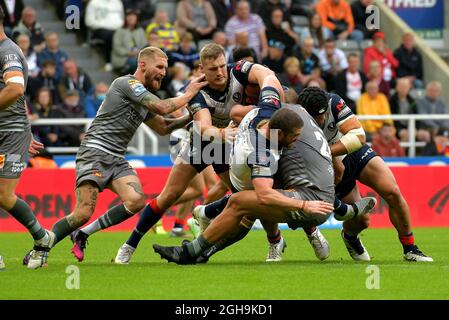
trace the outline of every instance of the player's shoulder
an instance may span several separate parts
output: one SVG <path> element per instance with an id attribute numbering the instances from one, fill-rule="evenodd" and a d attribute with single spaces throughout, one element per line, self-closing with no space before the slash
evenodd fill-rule
<path id="1" fill-rule="evenodd" d="M 343 108 L 347 107 L 346 103 L 343 98 L 341 98 L 338 94 L 334 93 L 327 93 L 328 97 L 328 104 L 331 109 L 334 110 L 338 111 L 338 112 L 343 110 Z"/>
<path id="2" fill-rule="evenodd" d="M 254 63 L 245 60 L 241 60 L 234 63 L 228 64 L 228 70 L 234 74 L 240 74 L 238 73 L 246 74 L 250 71 L 254 64 Z"/>
<path id="3" fill-rule="evenodd" d="M 8 38 L 0 42 L 0 58 L 1 63 L 6 63 L 9 61 L 13 60 L 17 60 L 22 56 L 22 52 L 21 50 L 16 43 L 15 43 L 10 39 Z"/>
<path id="4" fill-rule="evenodd" d="M 145 92 L 147 92 L 147 90 L 141 81 L 137 79 L 132 75 L 125 75 L 115 79 L 112 83 L 110 87 L 110 90 L 114 91 L 115 90 L 120 92 L 124 92 L 125 94 L 129 93 L 129 89 L 130 90 L 137 96 L 141 95 Z"/>
<path id="5" fill-rule="evenodd" d="M 337 94 L 333 93 L 328 93 L 328 104 L 331 111 L 333 115 L 336 120 L 346 118 L 352 115 L 353 113 L 349 107 L 347 105 L 344 99 L 342 98 Z"/>

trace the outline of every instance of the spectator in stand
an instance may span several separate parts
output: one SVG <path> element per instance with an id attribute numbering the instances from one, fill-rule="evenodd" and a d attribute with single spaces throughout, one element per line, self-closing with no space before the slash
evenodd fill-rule
<path id="1" fill-rule="evenodd" d="M 105 71 L 112 71 L 113 67 L 111 63 L 111 56 L 114 32 L 124 25 L 124 8 L 121 0 L 91 0 L 87 3 L 85 21 L 86 25 L 92 33 L 91 38 L 94 39 L 99 39 L 103 41 L 100 47 L 105 61 Z"/>
<path id="2" fill-rule="evenodd" d="M 150 24 L 152 19 L 155 14 L 155 1 L 149 0 L 122 0 L 125 11 L 130 9 L 136 11 L 138 14 L 138 23 L 140 27 L 145 28 L 149 24 Z"/>
<path id="3" fill-rule="evenodd" d="M 44 31 L 39 22 L 37 22 L 36 15 L 36 11 L 31 7 L 28 6 L 23 9 L 20 22 L 14 28 L 12 31 L 13 33 L 13 38 L 17 38 L 18 34 L 26 34 L 30 39 L 33 50 L 37 53 L 44 49 L 45 45 L 44 40 Z"/>
<path id="4" fill-rule="evenodd" d="M 60 118 L 60 114 L 55 111 L 55 106 L 52 99 L 50 88 L 43 87 L 38 90 L 36 94 L 36 98 L 32 106 L 32 110 L 39 118 L 43 119 Z M 45 146 L 49 147 L 62 146 L 63 142 L 59 138 L 59 134 L 60 126 L 35 126 L 31 128 L 33 133 Z"/>
<path id="5" fill-rule="evenodd" d="M 417 107 L 415 99 L 410 95 L 411 85 L 409 78 L 398 78 L 396 84 L 396 88 L 394 93 L 391 97 L 389 101 L 391 109 L 392 114 L 406 115 L 411 114 L 417 114 Z M 408 120 L 395 120 L 394 123 L 396 130 L 397 135 L 401 141 L 409 141 Z M 429 130 L 418 130 L 416 137 L 418 141 L 430 141 L 431 137 Z"/>
<path id="6" fill-rule="evenodd" d="M 64 98 L 68 91 L 72 91 L 74 90 L 78 91 L 80 97 L 83 99 L 88 95 L 92 93 L 94 89 L 93 88 L 92 82 L 88 74 L 78 67 L 76 61 L 70 59 L 65 62 L 64 67 L 64 75 L 60 80 L 58 84 L 58 88 L 60 96 Z"/>
<path id="7" fill-rule="evenodd" d="M 367 7 L 374 4 L 374 0 L 356 0 L 351 4 L 351 8 L 352 14 L 354 19 L 355 29 L 363 32 L 364 38 L 371 38 L 375 32 L 380 30 L 376 29 L 368 30 L 366 23 L 372 13 L 371 11 L 367 11 Z"/>
<path id="8" fill-rule="evenodd" d="M 232 53 L 236 50 L 246 48 L 244 49 L 249 48 L 255 51 L 255 49 L 249 46 L 249 36 L 247 32 L 242 31 L 235 33 L 235 43 L 231 45 L 228 45 L 228 49 L 230 53 L 229 57 L 228 58 L 228 62 L 230 63 L 234 62 Z M 257 52 L 256 53 L 258 56 Z"/>
<path id="9" fill-rule="evenodd" d="M 382 77 L 386 82 L 390 83 L 396 76 L 396 69 L 399 64 L 397 60 L 393 55 L 391 51 L 387 46 L 385 42 L 385 35 L 382 31 L 377 31 L 373 36 L 373 46 L 369 47 L 364 50 L 364 72 L 367 73 L 369 68 L 370 63 L 373 61 L 379 61 L 381 68 L 381 73 Z"/>
<path id="10" fill-rule="evenodd" d="M 304 16 L 310 18 L 315 12 L 316 5 L 318 1 L 319 0 L 291 0 L 290 9 L 292 15 L 297 15 Z"/>
<path id="11" fill-rule="evenodd" d="M 182 0 L 178 3 L 176 12 L 177 20 L 177 26 L 181 35 L 187 31 L 192 34 L 196 42 L 202 39 L 210 39 L 217 26 L 217 18 L 210 2 L 203 0 Z"/>
<path id="12" fill-rule="evenodd" d="M 208 1 L 210 2 L 214 10 L 215 15 L 217 19 L 217 30 L 224 31 L 226 23 L 232 15 L 233 13 L 231 1 L 227 0 L 212 0 Z"/>
<path id="13" fill-rule="evenodd" d="M 56 77 L 56 65 L 54 61 L 50 60 L 45 60 L 42 65 L 40 72 L 36 78 L 30 78 L 29 81 L 30 85 L 30 89 L 28 93 L 32 102 L 36 99 L 36 94 L 40 89 L 44 87 L 50 90 L 51 94 L 52 102 L 56 104 L 60 103 L 61 100 L 59 94 L 58 87 L 58 80 Z"/>
<path id="14" fill-rule="evenodd" d="M 266 35 L 268 41 L 273 40 L 282 42 L 284 44 L 285 48 L 286 55 L 288 56 L 292 55 L 293 51 L 299 44 L 299 35 L 292 30 L 289 21 L 283 21 L 283 12 L 280 8 L 276 8 L 272 11 L 270 20 L 267 24 Z"/>
<path id="15" fill-rule="evenodd" d="M 28 74 L 29 78 L 35 78 L 38 76 L 40 69 L 37 62 L 37 56 L 36 54 L 31 47 L 31 45 L 30 38 L 25 34 L 21 34 L 17 37 L 16 41 L 18 46 L 19 46 L 23 53 L 27 61 L 28 67 Z"/>
<path id="16" fill-rule="evenodd" d="M 212 42 L 220 45 L 224 48 L 226 61 L 232 61 L 232 47 L 231 49 L 228 45 L 228 41 L 226 37 L 226 34 L 222 31 L 216 31 L 213 36 L 212 38 Z"/>
<path id="17" fill-rule="evenodd" d="M 272 16 L 274 11 L 278 9 L 281 10 L 282 14 L 282 18 L 281 22 L 283 21 L 288 22 L 290 26 L 292 23 L 289 10 L 288 9 L 284 2 L 280 0 L 263 0 L 262 2 L 261 0 L 258 10 L 258 14 L 262 19 L 265 25 L 269 28 L 269 26 L 272 21 Z"/>
<path id="18" fill-rule="evenodd" d="M 179 49 L 171 54 L 172 59 L 174 64 L 176 62 L 181 62 L 185 64 L 190 70 L 193 69 L 195 61 L 199 60 L 199 53 L 194 45 L 192 33 L 186 32 L 181 37 L 181 43 Z"/>
<path id="19" fill-rule="evenodd" d="M 351 110 L 355 113 L 356 103 L 361 96 L 364 90 L 366 84 L 368 80 L 366 75 L 359 69 L 361 64 L 359 56 L 357 53 L 352 53 L 348 55 L 348 68 L 342 71 L 337 75 L 336 80 L 336 93 L 342 97 L 345 101 Z"/>
<path id="20" fill-rule="evenodd" d="M 387 99 L 385 95 L 379 92 L 378 85 L 376 81 L 369 81 L 366 85 L 366 92 L 362 94 L 360 98 L 357 102 L 356 109 L 357 115 L 390 115 L 391 113 L 390 107 Z M 383 123 L 389 123 L 393 125 L 393 120 L 364 120 L 360 121 L 365 131 L 368 141 L 371 141 L 372 136 L 382 127 Z"/>
<path id="21" fill-rule="evenodd" d="M 415 48 L 414 43 L 414 37 L 412 33 L 404 33 L 402 40 L 402 45 L 394 51 L 394 57 L 398 60 L 399 64 L 397 71 L 397 77 L 400 78 L 407 77 L 412 83 L 414 87 L 419 89 L 424 88 L 423 77 L 423 68 L 422 57 L 419 51 Z"/>
<path id="22" fill-rule="evenodd" d="M 98 110 L 105 99 L 106 97 L 107 92 L 109 88 L 107 84 L 103 82 L 99 82 L 95 87 L 95 91 L 93 94 L 87 95 L 83 103 L 84 107 L 85 114 L 87 118 L 93 118 L 97 115 Z"/>
<path id="23" fill-rule="evenodd" d="M 279 76 L 279 80 L 281 84 L 291 89 L 295 90 L 295 92 L 299 94 L 303 87 L 303 79 L 304 77 L 302 73 L 301 73 L 299 60 L 295 57 L 292 56 L 287 58 L 284 63 L 283 68 L 283 72 Z"/>
<path id="24" fill-rule="evenodd" d="M 324 26 L 330 29 L 335 37 L 340 40 L 353 39 L 351 40 L 359 41 L 363 40 L 364 36 L 360 30 L 354 29 L 354 22 L 350 5 L 344 0 L 320 0 L 316 7 L 316 12 L 320 15 L 323 26 Z"/>
<path id="25" fill-rule="evenodd" d="M 45 37 L 45 47 L 38 55 L 38 65 L 42 67 L 43 62 L 49 60 L 54 61 L 56 68 L 55 78 L 59 80 L 62 75 L 64 71 L 64 65 L 65 61 L 69 58 L 68 54 L 63 50 L 59 48 L 59 40 L 58 36 L 56 32 L 48 32 Z"/>
<path id="26" fill-rule="evenodd" d="M 449 157 L 449 132 L 448 130 L 440 129 L 432 138 L 426 145 L 422 151 L 421 155 L 424 156 L 444 156 Z"/>
<path id="27" fill-rule="evenodd" d="M 124 26 L 116 31 L 114 33 L 111 57 L 111 61 L 114 68 L 116 70 L 123 74 L 132 73 L 136 70 L 138 53 L 147 43 L 145 32 L 142 28 L 138 26 L 138 16 L 136 11 L 128 10 L 126 13 Z"/>
<path id="28" fill-rule="evenodd" d="M 300 68 L 303 75 L 302 83 L 303 85 L 307 82 L 312 78 L 321 77 L 321 71 L 319 63 L 319 59 L 317 55 L 313 52 L 314 50 L 314 41 L 312 37 L 308 37 L 303 39 L 303 44 L 301 48 L 296 55 L 300 63 Z"/>
<path id="29" fill-rule="evenodd" d="M 170 95 L 174 97 L 177 96 L 181 89 L 187 84 L 188 80 L 188 76 L 190 72 L 189 68 L 184 64 L 180 62 L 177 62 L 170 68 L 169 72 L 171 80 L 171 81 L 168 87 L 168 91 Z"/>
<path id="30" fill-rule="evenodd" d="M 247 32 L 249 39 L 249 47 L 254 48 L 258 55 L 258 59 L 260 60 L 266 57 L 268 53 L 268 44 L 266 36 L 266 29 L 261 17 L 256 14 L 251 14 L 249 2 L 243 0 L 238 2 L 236 6 L 235 15 L 229 19 L 226 25 L 225 30 L 228 39 L 231 45 L 236 42 L 236 33 L 241 32 Z"/>
<path id="31" fill-rule="evenodd" d="M 376 60 L 374 60 L 370 62 L 370 63 L 367 76 L 369 80 L 374 80 L 378 83 L 379 91 L 385 95 L 387 97 L 391 96 L 390 95 L 390 90 L 391 88 L 389 82 L 385 81 L 382 77 L 382 71 L 380 62 Z"/>
<path id="32" fill-rule="evenodd" d="M 379 129 L 377 133 L 373 138 L 372 144 L 372 148 L 379 156 L 384 157 L 404 157 L 405 155 L 404 149 L 400 145 L 400 141 L 396 138 L 395 133 L 395 129 L 393 125 L 389 123 L 383 123 L 381 128 Z"/>
<path id="33" fill-rule="evenodd" d="M 343 51 L 336 47 L 336 42 L 332 39 L 328 39 L 325 43 L 324 48 L 319 52 L 318 56 L 320 60 L 320 65 L 323 72 L 323 77 L 326 83 L 328 90 L 331 91 L 335 89 L 336 83 L 335 84 L 337 74 L 344 70 L 348 68 L 348 62 L 346 57 Z"/>
<path id="34" fill-rule="evenodd" d="M 169 51 L 173 51 L 177 50 L 180 42 L 179 36 L 174 26 L 170 23 L 168 15 L 166 11 L 162 9 L 157 10 L 154 18 L 154 22 L 153 22 L 146 27 L 146 31 L 147 35 L 151 33 L 156 33 L 160 39 L 160 43 L 158 47 L 162 47 Z"/>
<path id="35" fill-rule="evenodd" d="M 0 0 L 0 6 L 5 14 L 4 22 L 3 23 L 5 32 L 8 37 L 12 38 L 12 31 L 17 25 L 19 23 L 24 6 L 23 0 Z"/>
<path id="36" fill-rule="evenodd" d="M 273 71 L 277 74 L 279 74 L 283 72 L 283 67 L 285 59 L 286 58 L 284 53 L 285 47 L 283 43 L 279 41 L 271 40 L 270 40 L 268 46 L 269 44 L 268 56 L 262 60 L 262 64 L 264 65 Z"/>
<path id="37" fill-rule="evenodd" d="M 417 100 L 417 113 L 420 114 L 430 115 L 437 114 L 449 114 L 447 106 L 444 102 L 440 97 L 442 88 L 441 83 L 437 81 L 432 81 L 427 84 L 426 89 L 426 95 L 424 98 Z M 417 122 L 418 129 L 423 129 L 430 130 L 434 136 L 439 130 L 449 130 L 449 120 L 434 120 L 429 119 L 427 120 L 421 120 Z"/>
<path id="38" fill-rule="evenodd" d="M 76 89 L 67 91 L 63 100 L 63 103 L 55 108 L 56 118 L 85 118 L 86 116 L 84 111 L 84 107 L 81 105 L 81 101 L 79 93 Z M 60 138 L 62 142 L 63 140 L 65 146 L 79 146 L 80 143 L 84 135 L 84 125 L 65 125 L 63 126 L 59 126 Z"/>
<path id="39" fill-rule="evenodd" d="M 326 40 L 333 38 L 332 32 L 327 28 L 322 25 L 320 14 L 314 13 L 309 19 L 309 23 L 308 27 L 302 28 L 301 31 L 300 37 L 302 41 L 309 37 L 313 38 L 315 44 L 315 48 L 318 50 L 322 49 L 324 45 Z"/>

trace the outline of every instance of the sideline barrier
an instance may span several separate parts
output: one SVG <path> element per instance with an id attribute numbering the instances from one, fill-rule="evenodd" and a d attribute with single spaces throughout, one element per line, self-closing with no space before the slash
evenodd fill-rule
<path id="1" fill-rule="evenodd" d="M 414 166 L 412 167 L 393 167 L 392 169 L 403 194 L 408 202 L 411 210 L 412 227 L 449 227 L 449 167 L 429 166 Z M 70 212 L 75 203 L 75 171 L 71 169 L 26 169 L 17 188 L 17 194 L 29 204 L 44 227 L 49 229 L 59 219 Z M 162 190 L 171 168 L 147 168 L 136 170 L 143 185 L 143 189 L 148 198 L 153 198 Z M 375 212 L 371 216 L 371 227 L 392 227 L 388 215 L 388 207 L 385 201 L 367 187 L 360 185 L 360 190 L 363 196 L 369 195 L 377 197 L 378 201 Z M 93 218 L 97 217 L 108 210 L 112 206 L 117 204 L 121 201 L 111 191 L 107 190 L 100 194 L 96 211 Z M 0 231 L 25 231 L 24 227 L 5 212 L 0 211 Z M 119 225 L 111 228 L 110 231 L 127 230 L 133 230 L 138 217 L 134 217 Z M 171 229 L 173 222 L 173 211 L 169 211 L 163 221 L 164 229 Z M 338 228 L 340 224 L 330 220 L 322 227 Z"/>

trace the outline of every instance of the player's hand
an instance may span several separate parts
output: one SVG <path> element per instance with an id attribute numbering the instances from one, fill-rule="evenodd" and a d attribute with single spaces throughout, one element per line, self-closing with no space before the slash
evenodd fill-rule
<path id="1" fill-rule="evenodd" d="M 239 132 L 238 126 L 237 128 L 235 128 L 228 127 L 221 130 L 221 132 L 223 141 L 230 144 L 233 144 L 234 140 L 235 140 L 236 136 Z"/>
<path id="2" fill-rule="evenodd" d="M 205 76 L 204 74 L 200 76 L 193 78 L 186 88 L 185 92 L 188 93 L 192 94 L 193 96 L 197 94 L 200 90 L 208 84 L 209 83 L 205 80 Z"/>
<path id="3" fill-rule="evenodd" d="M 39 150 L 44 148 L 44 145 L 42 143 L 35 140 L 34 137 L 32 137 L 29 149 L 29 153 L 34 156 L 35 155 L 39 154 L 40 152 Z"/>
<path id="4" fill-rule="evenodd" d="M 315 214 L 326 215 L 331 213 L 334 209 L 334 205 L 327 202 L 321 201 L 305 201 L 304 207 L 302 211 L 307 214 Z"/>

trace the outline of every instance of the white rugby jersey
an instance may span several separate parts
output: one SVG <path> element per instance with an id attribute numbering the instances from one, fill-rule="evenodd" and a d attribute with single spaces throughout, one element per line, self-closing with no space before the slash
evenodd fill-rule
<path id="1" fill-rule="evenodd" d="M 277 143 L 274 145 L 256 130 L 258 126 L 265 119 L 259 116 L 261 108 L 255 108 L 246 115 L 241 122 L 239 127 L 240 131 L 236 137 L 230 157 L 230 177 L 233 187 L 239 191 L 254 189 L 252 182 L 252 178 L 272 178 L 276 172 L 280 154 Z"/>

